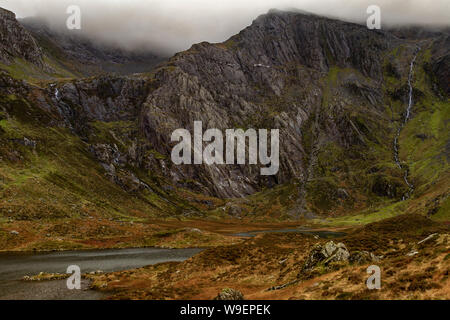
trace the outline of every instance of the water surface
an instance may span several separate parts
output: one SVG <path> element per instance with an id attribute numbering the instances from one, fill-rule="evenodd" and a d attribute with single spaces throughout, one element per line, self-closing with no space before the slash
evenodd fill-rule
<path id="1" fill-rule="evenodd" d="M 347 233 L 343 232 L 324 230 L 310 230 L 297 228 L 295 229 L 288 229 L 266 230 L 246 232 L 245 232 L 233 234 L 233 236 L 244 237 L 254 237 L 259 234 L 264 233 L 298 233 L 312 235 L 316 235 L 320 237 L 321 238 L 329 239 L 333 238 L 337 238 L 345 236 L 346 234 Z"/>
<path id="2" fill-rule="evenodd" d="M 102 293 L 87 289 L 88 281 L 82 281 L 82 290 L 67 290 L 66 281 L 23 282 L 19 280 L 26 275 L 35 275 L 41 272 L 54 273 L 66 273 L 67 267 L 71 265 L 78 265 L 83 273 L 100 270 L 106 272 L 126 270 L 169 261 L 183 261 L 202 251 L 201 249 L 169 249 L 147 248 L 140 248 L 136 249 L 110 249 L 104 250 L 70 251 L 35 254 L 11 253 L 0 254 L 0 300 L 19 299 L 99 299 L 103 297 Z"/>

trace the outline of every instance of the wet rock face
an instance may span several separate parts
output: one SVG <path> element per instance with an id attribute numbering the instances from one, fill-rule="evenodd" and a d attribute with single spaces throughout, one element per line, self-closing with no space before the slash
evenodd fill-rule
<path id="1" fill-rule="evenodd" d="M 47 67 L 43 61 L 43 53 L 33 38 L 16 19 L 15 14 L 7 10 L 0 8 L 0 62 L 7 63 L 11 63 L 16 58 L 21 58 L 34 64 L 42 68 Z"/>

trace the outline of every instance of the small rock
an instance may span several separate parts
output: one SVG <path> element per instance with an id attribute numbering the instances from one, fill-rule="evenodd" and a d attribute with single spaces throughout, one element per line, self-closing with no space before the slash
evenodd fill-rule
<path id="1" fill-rule="evenodd" d="M 414 250 L 410 252 L 405 255 L 412 257 L 411 256 L 417 255 L 419 252 L 417 251 L 414 251 Z"/>
<path id="2" fill-rule="evenodd" d="M 212 201 L 208 200 L 204 200 L 203 202 L 202 200 L 202 203 L 210 207 L 214 206 L 214 203 Z"/>
<path id="3" fill-rule="evenodd" d="M 358 251 L 351 254 L 349 260 L 352 263 L 363 264 L 375 262 L 376 263 L 380 262 L 381 258 L 370 252 L 366 251 Z"/>
<path id="4" fill-rule="evenodd" d="M 19 232 L 15 230 L 14 230 L 10 232 L 11 234 L 15 235 L 19 235 Z"/>
<path id="5" fill-rule="evenodd" d="M 103 271 L 99 270 L 95 271 L 93 271 L 88 274 L 93 275 L 103 274 Z"/>
<path id="6" fill-rule="evenodd" d="M 429 240 L 439 235 L 437 234 L 439 233 L 435 233 L 430 235 L 429 236 L 422 240 L 417 243 L 417 244 L 421 244 L 428 241 Z"/>
<path id="7" fill-rule="evenodd" d="M 345 189 L 341 188 L 340 187 L 337 191 L 337 197 L 341 199 L 348 199 L 350 197 L 348 193 Z"/>
<path id="8" fill-rule="evenodd" d="M 418 133 L 420 134 L 416 134 L 415 137 L 421 139 L 423 141 L 429 138 L 426 134 L 422 133 Z"/>

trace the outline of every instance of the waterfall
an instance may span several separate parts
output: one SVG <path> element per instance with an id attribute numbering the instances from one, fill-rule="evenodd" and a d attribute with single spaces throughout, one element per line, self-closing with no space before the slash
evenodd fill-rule
<path id="1" fill-rule="evenodd" d="M 400 161 L 399 154 L 399 138 L 401 131 L 408 121 L 410 117 L 411 111 L 413 104 L 413 87 L 412 85 L 414 66 L 420 48 L 418 47 L 415 52 L 415 54 L 411 62 L 410 67 L 408 78 L 408 86 L 409 90 L 408 95 L 408 104 L 405 115 L 404 119 L 401 124 L 397 131 L 397 133 L 394 139 L 394 160 L 398 167 L 404 170 L 404 180 L 409 189 L 403 196 L 401 200 L 405 200 L 409 198 L 414 190 L 414 186 L 409 180 L 409 170 L 404 168 L 403 167 Z"/>
<path id="2" fill-rule="evenodd" d="M 410 69 L 408 79 L 409 94 L 408 105 L 404 121 L 404 125 L 406 124 L 409 119 L 410 115 L 410 113 L 413 103 L 413 85 L 412 87 L 413 71 L 414 65 L 417 57 L 418 51 L 420 49 L 416 49 L 416 52 L 410 65 Z"/>

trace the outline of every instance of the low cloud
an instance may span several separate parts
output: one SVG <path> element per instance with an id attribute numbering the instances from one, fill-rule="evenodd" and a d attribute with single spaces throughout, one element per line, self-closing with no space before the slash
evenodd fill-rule
<path id="1" fill-rule="evenodd" d="M 381 9 L 383 25 L 425 24 L 430 25 L 447 25 L 450 20 L 450 1 L 445 0 L 424 1 L 420 0 L 258 0 L 0 0 L 0 6 L 15 12 L 21 18 L 33 16 L 44 19 L 55 28 L 63 28 L 67 19 L 66 8 L 70 5 L 80 5 L 82 12 L 82 32 L 88 36 L 103 42 L 119 44 L 128 49 L 144 48 L 169 55 L 188 48 L 194 43 L 203 41 L 221 42 L 248 26 L 259 15 L 265 13 L 271 8 L 284 9 L 299 9 L 323 15 L 332 16 L 349 21 L 362 22 L 366 20 L 366 8 L 370 5 L 378 5 Z"/>

